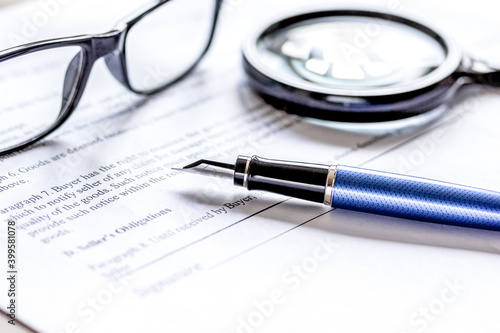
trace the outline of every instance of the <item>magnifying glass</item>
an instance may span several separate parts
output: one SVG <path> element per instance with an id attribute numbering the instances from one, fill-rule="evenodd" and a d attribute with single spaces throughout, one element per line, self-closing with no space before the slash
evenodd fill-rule
<path id="1" fill-rule="evenodd" d="M 482 84 L 500 87 L 500 71 L 462 54 L 461 50 L 450 38 L 433 28 L 408 18 L 370 10 L 346 9 L 336 9 L 305 13 L 278 20 L 266 27 L 256 30 L 243 46 L 243 63 L 251 85 L 268 103 L 285 111 L 307 117 L 334 121 L 360 123 L 398 120 L 422 114 L 434 110 L 451 99 L 459 88 L 466 84 Z"/>

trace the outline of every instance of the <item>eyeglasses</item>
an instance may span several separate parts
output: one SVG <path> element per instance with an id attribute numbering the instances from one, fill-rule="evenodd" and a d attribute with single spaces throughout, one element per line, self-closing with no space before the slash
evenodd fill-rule
<path id="1" fill-rule="evenodd" d="M 222 0 L 160 0 L 148 5 L 138 13 L 117 25 L 115 29 L 103 34 L 78 36 L 42 41 L 19 46 L 0 52 L 0 156 L 23 148 L 45 137 L 64 123 L 75 109 L 82 95 L 93 65 L 98 59 L 103 58 L 112 75 L 123 85 L 135 93 L 147 95 L 161 91 L 185 77 L 199 62 L 208 49 L 212 40 Z"/>

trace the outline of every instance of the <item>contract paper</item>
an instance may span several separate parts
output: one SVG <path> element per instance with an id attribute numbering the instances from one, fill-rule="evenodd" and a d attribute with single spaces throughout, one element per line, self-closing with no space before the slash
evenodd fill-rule
<path id="1" fill-rule="evenodd" d="M 0 285 L 0 307 L 8 315 L 7 223 L 15 220 L 17 248 L 16 320 L 39 332 L 242 332 L 454 332 L 491 331 L 500 325 L 498 317 L 500 240 L 497 232 L 462 228 L 346 211 L 263 192 L 248 192 L 223 179 L 202 177 L 171 170 L 204 157 L 232 163 L 239 154 L 321 163 L 337 163 L 419 176 L 499 191 L 500 95 L 497 91 L 474 91 L 456 101 L 432 121 L 406 127 L 358 131 L 334 128 L 294 116 L 268 106 L 248 88 L 240 62 L 239 45 L 244 29 L 261 20 L 262 6 L 269 5 L 269 17 L 284 10 L 288 2 L 230 1 L 223 7 L 222 18 L 212 50 L 194 73 L 174 87 L 152 97 L 142 97 L 126 91 L 111 77 L 102 61 L 97 63 L 78 109 L 64 126 L 46 139 L 21 152 L 0 158 L 0 236 L 2 277 Z M 61 6 L 58 16 L 35 36 L 54 36 L 61 28 L 65 13 L 70 16 L 85 5 L 76 2 Z M 1 13 L 3 22 L 12 22 L 29 8 L 38 9 L 36 2 Z M 399 10 L 425 14 L 428 7 L 401 0 Z M 72 31 L 85 30 L 85 20 L 80 18 Z M 109 23 L 105 11 L 112 3 L 103 7 L 102 22 Z"/>

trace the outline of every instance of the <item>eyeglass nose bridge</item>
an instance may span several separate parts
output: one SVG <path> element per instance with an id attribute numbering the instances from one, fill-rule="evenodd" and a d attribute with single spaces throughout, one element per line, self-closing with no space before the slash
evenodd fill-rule
<path id="1" fill-rule="evenodd" d="M 93 36 L 92 43 L 93 59 L 96 60 L 118 50 L 123 35 L 123 31 L 114 30 L 107 33 Z"/>
<path id="2" fill-rule="evenodd" d="M 66 118 L 70 113 L 66 114 L 66 110 L 72 110 L 78 103 L 81 97 L 92 67 L 95 61 L 102 57 L 107 58 L 108 56 L 112 57 L 119 53 L 121 30 L 114 30 L 107 33 L 98 35 L 91 36 L 88 40 L 82 47 L 82 51 L 77 54 L 72 60 L 69 65 L 66 72 L 63 88 L 62 105 L 59 117 Z M 116 78 L 117 73 L 111 70 Z M 87 57 L 86 62 L 84 55 L 86 52 Z"/>
<path id="3" fill-rule="evenodd" d="M 123 51 L 124 40 L 126 36 L 126 30 L 113 30 L 107 33 L 93 36 L 91 41 L 92 59 L 92 63 L 93 63 L 100 58 L 103 57 L 108 68 L 111 73 L 121 84 L 129 89 L 133 90 L 128 81 L 126 73 Z"/>

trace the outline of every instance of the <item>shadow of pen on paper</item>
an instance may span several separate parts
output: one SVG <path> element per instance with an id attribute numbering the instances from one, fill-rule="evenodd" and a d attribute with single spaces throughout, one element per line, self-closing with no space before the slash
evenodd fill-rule
<path id="1" fill-rule="evenodd" d="M 322 215 L 320 223 L 307 223 L 303 227 L 320 229 L 328 233 L 333 234 L 400 243 L 464 250 L 477 251 L 496 254 L 500 254 L 500 232 L 470 228 L 445 225 L 434 223 L 418 221 L 338 209 L 325 214 L 328 207 L 316 204 L 295 200 L 291 202 L 284 202 L 258 214 L 268 219 L 284 222 L 291 222 L 288 216 L 294 216 L 294 211 L 298 214 L 309 215 L 313 218 Z M 207 196 L 195 191 L 186 190 L 178 194 L 188 200 L 195 201 L 207 205 L 220 206 L 225 202 L 216 195 Z M 245 214 L 250 215 L 255 214 L 255 206 L 250 203 L 237 208 Z M 269 207 L 279 202 L 274 199 L 259 197 L 258 202 L 264 207 Z M 251 219 L 244 222 L 251 223 Z M 307 210 L 309 214 L 303 213 Z M 297 220 L 292 223 L 297 224 Z"/>
<path id="2" fill-rule="evenodd" d="M 496 254 L 500 254 L 500 243 L 499 232 L 479 229 L 446 225 L 435 223 L 412 220 L 337 209 L 326 218 L 332 220 L 324 223 L 325 230 L 339 234 L 393 242 L 456 249 L 486 252 Z"/>

